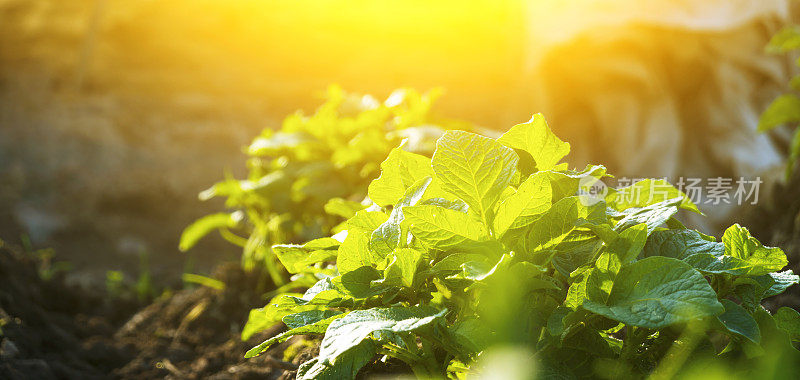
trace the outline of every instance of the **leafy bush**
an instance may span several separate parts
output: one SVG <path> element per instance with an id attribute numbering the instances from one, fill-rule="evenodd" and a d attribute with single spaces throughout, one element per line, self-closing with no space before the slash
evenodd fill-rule
<path id="1" fill-rule="evenodd" d="M 372 97 L 346 93 L 336 86 L 327 91 L 327 101 L 308 117 L 300 112 L 287 117 L 279 130 L 266 129 L 246 149 L 249 173 L 246 180 L 237 180 L 230 176 L 200 194 L 202 200 L 224 196 L 230 212 L 214 214 L 202 218 L 185 229 L 180 242 L 180 250 L 189 250 L 200 238 L 217 229 L 228 241 L 243 248 L 242 264 L 247 270 L 262 265 L 266 267 L 276 285 L 284 283 L 283 275 L 270 250 L 271 244 L 302 241 L 325 235 L 342 219 L 352 216 L 366 194 L 367 185 L 378 172 L 378 166 L 388 152 L 404 138 L 408 140 L 407 149 L 431 153 L 435 139 L 447 128 L 471 128 L 468 123 L 436 117 L 430 109 L 440 92 L 434 91 L 424 94 L 405 89 L 395 91 L 382 103 Z"/>
<path id="2" fill-rule="evenodd" d="M 523 346 L 534 350 L 540 376 L 561 378 L 606 376 L 671 377 L 687 362 L 703 357 L 759 362 L 769 349 L 771 359 L 798 358 L 790 342 L 800 340 L 800 314 L 784 307 L 773 316 L 760 305 L 762 299 L 779 294 L 799 280 L 791 271 L 782 271 L 788 260 L 779 248 L 765 247 L 740 225 L 729 227 L 720 241 L 685 227 L 674 217 L 680 209 L 701 213 L 688 197 L 663 180 L 644 180 L 625 188 L 603 191 L 598 181 L 608 176 L 603 166 L 591 165 L 577 172 L 561 162 L 571 147 L 553 134 L 540 114 L 529 121 L 515 126 L 496 140 L 464 131 L 447 131 L 438 141 L 431 159 L 397 146 L 380 166 L 382 174 L 369 185 L 368 196 L 374 203 L 359 210 L 344 223 L 342 232 L 299 245 L 278 245 L 273 248 L 283 265 L 293 274 L 315 276 L 320 279 L 304 293 L 287 293 L 274 297 L 266 307 L 252 311 L 243 339 L 281 320 L 289 329 L 251 349 L 246 356 L 257 356 L 275 344 L 300 334 L 322 336 L 319 356 L 300 366 L 297 378 L 350 378 L 379 355 L 402 360 L 420 377 L 462 377 L 476 369 L 474 362 L 492 346 Z"/>
<path id="3" fill-rule="evenodd" d="M 759 122 L 759 131 L 767 131 L 779 126 L 787 124 L 797 125 L 800 120 L 800 97 L 795 93 L 791 93 L 782 95 L 773 101 L 768 108 L 762 115 Z M 800 26 L 792 26 L 783 29 L 772 38 L 768 46 L 768 51 L 775 53 L 785 53 L 800 50 Z M 798 160 L 800 160 L 800 128 L 796 128 L 792 139 L 787 167 L 786 178 L 790 177 Z M 790 86 L 795 92 L 800 91 L 800 74 L 791 79 Z M 800 67 L 800 60 L 795 63 Z"/>

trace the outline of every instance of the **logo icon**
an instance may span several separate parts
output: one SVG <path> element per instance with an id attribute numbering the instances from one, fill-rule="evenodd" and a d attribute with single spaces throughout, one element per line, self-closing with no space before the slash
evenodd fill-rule
<path id="1" fill-rule="evenodd" d="M 609 191 L 608 187 L 603 182 L 603 181 L 594 177 L 588 176 L 580 179 L 578 189 L 579 199 L 584 206 L 592 206 L 604 200 Z"/>

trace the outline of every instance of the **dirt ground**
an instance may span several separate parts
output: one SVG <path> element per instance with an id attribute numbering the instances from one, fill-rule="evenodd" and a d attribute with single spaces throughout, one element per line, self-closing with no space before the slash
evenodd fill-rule
<path id="1" fill-rule="evenodd" d="M 45 281 L 39 277 L 37 260 L 13 247 L 0 247 L 0 326 L 0 379 L 100 379 L 107 378 L 130 379 L 154 378 L 193 379 L 223 379 L 280 378 L 285 372 L 295 370 L 300 362 L 309 359 L 315 348 L 313 343 L 298 339 L 277 346 L 255 360 L 243 360 L 245 351 L 281 329 L 279 325 L 242 343 L 239 334 L 251 308 L 263 306 L 263 301 L 253 291 L 260 276 L 244 274 L 236 265 L 221 266 L 216 275 L 227 283 L 225 290 L 220 291 L 208 288 L 187 289 L 164 297 L 138 310 L 137 302 L 108 296 L 65 284 L 62 276 Z M 296 362 L 283 362 L 283 351 L 292 345 L 296 346 L 290 357 Z"/>

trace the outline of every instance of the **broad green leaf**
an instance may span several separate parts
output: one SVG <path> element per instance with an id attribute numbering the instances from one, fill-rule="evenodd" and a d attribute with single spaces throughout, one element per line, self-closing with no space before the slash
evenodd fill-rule
<path id="1" fill-rule="evenodd" d="M 372 308 L 367 310 L 354 310 L 342 318 L 334 320 L 329 326 L 321 343 L 319 357 L 319 363 L 336 363 L 339 357 L 356 347 L 363 341 L 373 334 L 381 332 L 400 333 L 409 333 L 441 323 L 446 312 L 432 307 L 413 307 L 406 307 Z"/>
<path id="2" fill-rule="evenodd" d="M 488 220 L 492 207 L 509 184 L 516 170 L 518 156 L 514 151 L 489 138 L 462 131 L 447 131 L 437 142 L 437 148 L 432 159 L 432 167 L 444 190 L 457 196 L 469 205 L 484 220 Z"/>
<path id="3" fill-rule="evenodd" d="M 570 149 L 569 143 L 563 142 L 551 131 L 546 122 L 544 117 L 540 114 L 535 114 L 528 122 L 520 124 L 514 126 L 500 137 L 497 141 L 506 146 L 517 150 L 522 151 L 531 156 L 535 163 L 536 170 L 540 171 L 553 169 L 558 163 L 564 157 L 569 153 Z"/>
<path id="4" fill-rule="evenodd" d="M 587 301 L 582 305 L 585 309 L 629 325 L 657 329 L 703 317 L 720 315 L 725 309 L 717 300 L 717 295 L 702 275 L 687 264 L 679 260 L 665 257 L 649 257 L 623 267 L 617 275 L 607 301 L 603 303 L 592 300 Z"/>
<path id="5" fill-rule="evenodd" d="M 426 246 L 438 249 L 445 249 L 486 240 L 489 234 L 483 223 L 475 220 L 465 213 L 437 206 L 427 205 L 421 205 L 404 208 L 406 220 L 410 227 L 411 233 Z"/>
<path id="6" fill-rule="evenodd" d="M 788 307 L 782 307 L 775 313 L 774 318 L 777 328 L 783 331 L 793 340 L 800 341 L 800 314 L 795 310 Z"/>
<path id="7" fill-rule="evenodd" d="M 384 275 L 385 283 L 390 284 L 395 284 L 407 287 L 413 287 L 418 267 L 421 261 L 422 256 L 422 252 L 414 249 L 406 248 L 398 248 L 390 255 L 391 261 L 384 271 Z"/>
<path id="8" fill-rule="evenodd" d="M 799 277 L 793 274 L 791 270 L 781 272 L 775 272 L 764 275 L 739 277 L 735 278 L 733 282 L 734 290 L 742 301 L 742 304 L 752 309 L 758 307 L 763 299 L 783 293 L 789 287 L 798 283 Z M 732 270 L 733 274 L 738 273 Z"/>
<path id="9" fill-rule="evenodd" d="M 399 201 L 410 187 L 418 181 L 433 174 L 431 167 L 431 160 L 424 156 L 403 150 L 404 142 L 401 146 L 393 149 L 390 153 L 386 160 L 381 163 L 381 175 L 369 185 L 368 194 L 370 199 L 377 204 L 384 207 L 393 205 Z"/>
<path id="10" fill-rule="evenodd" d="M 510 229 L 522 227 L 533 222 L 536 218 L 549 209 L 551 205 L 552 193 L 551 187 L 547 176 L 542 174 L 537 173 L 529 177 L 522 183 L 514 194 L 504 199 L 500 204 L 493 220 L 494 233 L 500 236 Z"/>
<path id="11" fill-rule="evenodd" d="M 589 278 L 595 269 L 594 267 L 585 266 L 577 269 L 570 275 L 570 285 L 568 289 L 566 300 L 564 301 L 564 305 L 572 309 L 575 309 L 582 305 L 587 298 L 588 300 L 587 287 Z"/>
<path id="12" fill-rule="evenodd" d="M 721 302 L 725 309 L 724 313 L 717 316 L 718 319 L 729 332 L 734 333 L 748 339 L 754 343 L 758 344 L 761 339 L 760 330 L 756 321 L 744 308 L 730 300 L 724 299 Z"/>
<path id="13" fill-rule="evenodd" d="M 769 42 L 768 47 L 768 51 L 775 53 L 783 53 L 800 48 L 800 28 L 797 26 L 787 26 L 774 35 Z"/>
<path id="14" fill-rule="evenodd" d="M 774 247 L 765 247 L 755 238 L 751 236 L 748 230 L 735 223 L 725 231 L 722 240 L 725 246 L 725 251 L 726 255 L 745 261 L 751 267 L 746 274 L 753 275 L 759 275 L 766 274 L 783 269 L 788 263 L 786 256 L 780 248 Z"/>
<path id="15" fill-rule="evenodd" d="M 613 192 L 606 197 L 606 201 L 609 206 L 621 211 L 633 207 L 639 208 L 676 198 L 682 198 L 679 207 L 702 215 L 702 213 L 694 203 L 685 194 L 663 179 L 644 179 L 629 186 L 617 190 Z"/>
<path id="16" fill-rule="evenodd" d="M 297 372 L 297 378 L 301 380 L 331 380 L 352 379 L 356 378 L 360 369 L 370 362 L 376 354 L 378 347 L 374 341 L 368 339 L 363 341 L 359 344 L 338 357 L 334 363 L 327 361 L 321 361 L 319 357 L 311 359 L 300 366 Z"/>
<path id="17" fill-rule="evenodd" d="M 203 237 L 212 231 L 222 228 L 236 228 L 243 219 L 243 213 L 238 211 L 231 213 L 220 213 L 208 215 L 201 218 L 189 225 L 182 233 L 179 244 L 180 251 L 186 251 L 192 248 Z"/>
<path id="18" fill-rule="evenodd" d="M 289 273 L 299 273 L 316 263 L 334 260 L 337 255 L 337 251 L 339 247 L 339 242 L 331 238 L 321 238 L 302 245 L 273 245 L 272 250 Z"/>
<path id="19" fill-rule="evenodd" d="M 448 328 L 449 333 L 453 340 L 462 347 L 466 348 L 472 354 L 478 353 L 484 350 L 489 343 L 491 338 L 492 333 L 484 323 L 478 319 L 474 318 L 470 318 L 458 322 Z"/>
<path id="20" fill-rule="evenodd" d="M 747 229 L 735 224 L 727 229 L 723 236 L 723 241 L 725 254 L 721 256 L 715 256 L 717 249 L 709 253 L 699 253 L 685 257 L 685 261 L 704 273 L 725 273 L 738 276 L 763 276 L 779 270 L 786 266 L 788 262 L 784 253 L 780 248 L 766 247 L 752 237 Z"/>
<path id="21" fill-rule="evenodd" d="M 343 312 L 334 310 L 309 310 L 282 317 L 282 322 L 290 329 L 292 329 L 315 323 L 328 318 L 341 314 Z"/>
<path id="22" fill-rule="evenodd" d="M 700 253 L 687 257 L 684 261 L 703 273 L 708 274 L 719 274 L 723 273 L 738 276 L 760 276 L 771 271 L 756 261 L 752 261 L 744 260 L 730 256 L 715 256 L 711 254 L 704 253 Z"/>
<path id="23" fill-rule="evenodd" d="M 676 259 L 683 260 L 695 254 L 708 254 L 712 256 L 717 257 L 724 255 L 724 246 L 722 243 L 706 240 L 702 235 L 695 231 L 691 230 L 660 230 L 652 233 L 648 239 L 641 256 L 645 257 L 658 256 L 671 257 Z"/>
<path id="24" fill-rule="evenodd" d="M 296 310 L 292 311 L 294 304 L 287 293 L 286 296 L 279 296 L 272 299 L 269 305 L 262 308 L 253 309 L 249 312 L 248 319 L 243 329 L 241 336 L 242 341 L 246 341 L 255 334 L 268 328 L 281 321 L 281 318 L 287 315 L 295 313 L 304 310 Z"/>
<path id="25" fill-rule="evenodd" d="M 259 355 L 266 351 L 272 345 L 286 341 L 291 337 L 297 335 L 320 334 L 324 334 L 329 325 L 334 321 L 345 316 L 345 314 L 338 313 L 324 319 L 319 320 L 312 323 L 299 326 L 291 329 L 266 340 L 258 345 L 252 348 L 245 353 L 245 358 L 251 358 Z"/>
<path id="26" fill-rule="evenodd" d="M 354 216 L 358 211 L 362 210 L 366 207 L 358 202 L 350 201 L 340 198 L 332 198 L 325 204 L 324 208 L 325 212 L 331 215 L 335 215 L 340 216 L 344 218 L 350 218 Z"/>
<path id="27" fill-rule="evenodd" d="M 626 264 L 636 259 L 642 251 L 648 239 L 647 233 L 648 229 L 646 224 L 638 224 L 626 229 L 619 234 L 617 239 L 607 247 L 607 251 L 616 254 L 622 264 Z"/>
<path id="28" fill-rule="evenodd" d="M 758 126 L 758 130 L 762 132 L 767 131 L 781 125 L 789 123 L 796 123 L 800 121 L 800 98 L 792 94 L 786 94 L 779 97 L 772 102 L 767 109 L 761 116 Z"/>
<path id="29" fill-rule="evenodd" d="M 361 231 L 370 233 L 380 226 L 382 224 L 388 220 L 388 216 L 382 211 L 372 211 L 362 210 L 357 212 L 352 218 L 345 222 L 346 229 L 356 229 Z"/>
<path id="30" fill-rule="evenodd" d="M 469 264 L 472 265 L 481 265 L 490 267 L 494 265 L 487 256 L 477 253 L 455 253 L 445 257 L 431 267 L 432 272 L 436 273 L 443 272 L 441 273 L 459 272 L 463 270 L 463 265 L 469 263 L 474 262 L 479 264 Z"/>
<path id="31" fill-rule="evenodd" d="M 800 276 L 794 274 L 790 269 L 786 271 L 769 273 L 767 276 L 771 278 L 773 282 L 769 289 L 766 290 L 763 296 L 765 298 L 771 297 L 776 295 L 781 294 L 788 288 L 793 285 L 800 283 Z"/>
<path id="32" fill-rule="evenodd" d="M 469 206 L 461 200 L 450 201 L 442 198 L 430 198 L 419 202 L 419 205 L 428 205 L 437 206 L 465 213 L 469 212 Z"/>
<path id="33" fill-rule="evenodd" d="M 561 243 L 576 226 L 579 220 L 596 219 L 598 215 L 605 216 L 605 205 L 601 202 L 596 205 L 587 207 L 582 203 L 578 197 L 568 197 L 557 202 L 529 226 L 529 232 L 526 238 L 526 249 L 530 252 L 551 248 Z"/>
<path id="34" fill-rule="evenodd" d="M 372 232 L 369 244 L 370 249 L 384 256 L 388 254 L 401 245 L 402 230 L 401 225 L 404 219 L 404 208 L 416 205 L 422 198 L 432 180 L 432 177 L 424 177 L 408 188 L 403 196 L 394 207 L 387 221 L 382 224 Z"/>
<path id="35" fill-rule="evenodd" d="M 568 278 L 571 273 L 580 267 L 589 263 L 596 255 L 604 243 L 592 233 L 585 231 L 573 230 L 557 247 L 557 251 L 551 259 L 552 266 L 563 275 Z"/>
<path id="36" fill-rule="evenodd" d="M 636 207 L 629 208 L 620 213 L 624 216 L 619 220 L 615 226 L 615 231 L 621 231 L 632 226 L 643 223 L 647 225 L 648 229 L 648 235 L 653 232 L 656 228 L 667 222 L 670 218 L 678 212 L 678 206 L 682 204 L 683 199 L 679 197 L 660 202 L 640 208 Z"/>
<path id="37" fill-rule="evenodd" d="M 560 171 L 551 171 L 541 172 L 549 178 L 553 196 L 552 200 L 554 203 L 563 198 L 576 195 L 582 182 L 586 182 L 593 179 L 599 180 L 606 176 L 606 168 L 601 165 L 587 165 L 585 169 L 581 171 L 566 170 Z"/>
<path id="38" fill-rule="evenodd" d="M 588 281 L 586 285 L 586 294 L 590 300 L 603 303 L 607 302 L 615 282 L 617 276 L 622 267 L 622 263 L 618 255 L 607 250 L 601 254 L 595 263 L 595 268 L 589 275 Z"/>
<path id="39" fill-rule="evenodd" d="M 348 234 L 345 240 L 338 249 L 337 258 L 337 265 L 339 272 L 343 274 L 350 271 L 357 269 L 363 266 L 373 267 L 382 262 L 385 256 L 374 252 L 369 249 L 369 244 L 370 240 L 368 235 L 364 233 L 354 232 Z"/>

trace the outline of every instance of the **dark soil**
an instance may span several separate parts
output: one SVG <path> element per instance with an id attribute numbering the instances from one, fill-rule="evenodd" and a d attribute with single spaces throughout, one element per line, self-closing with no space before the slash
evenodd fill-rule
<path id="1" fill-rule="evenodd" d="M 765 244 L 782 248 L 787 255 L 789 262 L 788 268 L 796 274 L 800 273 L 800 166 L 789 181 L 775 185 L 771 194 L 766 194 L 759 206 L 748 215 L 745 224 L 760 241 Z M 765 306 L 774 309 L 785 306 L 800 310 L 800 285 L 796 285 L 789 288 L 786 292 L 765 301 Z"/>
<path id="2" fill-rule="evenodd" d="M 111 337 L 116 325 L 120 324 L 137 309 L 137 304 L 121 300 L 105 302 L 101 294 L 95 294 L 82 289 L 66 286 L 61 276 L 56 276 L 47 281 L 41 279 L 38 266 L 41 262 L 30 254 L 8 246 L 4 246 L 0 240 L 0 338 L 0 379 L 82 379 L 105 378 L 113 369 L 124 365 L 133 354 L 132 347 L 116 344 Z"/>
<path id="3" fill-rule="evenodd" d="M 126 379 L 153 378 L 207 379 L 247 379 L 278 378 L 287 370 L 296 369 L 296 365 L 282 360 L 282 352 L 289 344 L 280 345 L 261 357 L 251 360 L 244 360 L 244 353 L 261 341 L 279 332 L 282 326 L 277 326 L 244 342 L 238 338 L 250 310 L 266 303 L 256 290 L 265 279 L 258 273 L 245 273 L 235 262 L 219 266 L 214 276 L 226 284 L 223 291 L 205 287 L 184 290 L 156 302 L 139 311 L 113 335 L 118 342 L 135 346 L 137 355 L 127 364 L 113 372 L 114 377 Z"/>
<path id="4" fill-rule="evenodd" d="M 292 378 L 298 365 L 312 357 L 317 349 L 314 341 L 295 339 L 275 347 L 259 358 L 244 360 L 244 353 L 262 340 L 280 331 L 281 325 L 243 342 L 238 337 L 251 308 L 264 306 L 265 301 L 256 295 L 261 276 L 256 273 L 245 273 L 235 264 L 220 266 L 214 276 L 227 284 L 223 291 L 204 287 L 183 290 L 164 297 L 138 311 L 136 302 L 112 298 L 77 287 L 66 286 L 61 276 L 42 281 L 38 271 L 39 259 L 7 245 L 0 248 L 0 379 L 103 379 L 108 378 L 131 379 L 154 378 L 193 379 L 263 379 Z M 290 358 L 295 363 L 282 361 L 285 350 L 292 345 Z"/>

